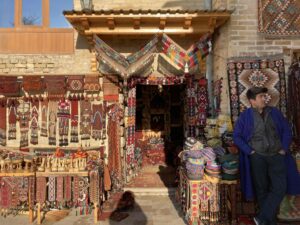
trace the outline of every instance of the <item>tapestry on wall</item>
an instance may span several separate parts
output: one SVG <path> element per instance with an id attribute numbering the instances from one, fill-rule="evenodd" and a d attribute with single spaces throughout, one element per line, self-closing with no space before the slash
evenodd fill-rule
<path id="1" fill-rule="evenodd" d="M 186 98 L 187 104 L 185 104 L 187 108 L 187 113 L 186 132 L 186 137 L 195 137 L 196 135 L 197 116 L 196 112 L 197 100 L 197 87 L 195 82 L 193 76 L 189 76 L 186 80 L 187 84 L 186 93 Z"/>
<path id="2" fill-rule="evenodd" d="M 45 76 L 44 81 L 45 79 L 46 89 L 46 90 L 48 94 L 48 98 L 52 100 L 55 100 L 63 98 L 66 92 L 66 89 L 65 76 Z"/>
<path id="3" fill-rule="evenodd" d="M 71 143 L 77 143 L 79 142 L 78 135 L 78 121 L 79 117 L 78 112 L 78 100 L 72 100 L 71 103 Z"/>
<path id="4" fill-rule="evenodd" d="M 262 87 L 268 87 L 267 102 L 269 105 L 278 107 L 285 115 L 286 113 L 286 86 L 285 79 L 284 60 L 279 56 L 270 56 L 267 58 L 233 58 L 229 60 L 227 65 L 228 79 L 230 91 L 230 102 L 232 121 L 234 122 L 238 117 L 240 112 L 251 106 L 246 96 L 247 90 L 253 86 Z"/>
<path id="5" fill-rule="evenodd" d="M 38 143 L 38 139 L 39 121 L 39 117 L 38 119 L 39 113 L 39 101 L 35 101 L 34 103 L 33 101 L 31 108 L 32 108 L 31 113 L 31 123 L 30 121 L 31 136 L 30 143 L 34 145 L 37 145 Z"/>
<path id="6" fill-rule="evenodd" d="M 20 96 L 20 82 L 18 82 L 18 80 L 16 76 L 0 76 L 0 95 L 3 95 L 7 97 L 16 97 Z"/>
<path id="7" fill-rule="evenodd" d="M 59 145 L 62 146 L 67 146 L 68 144 L 68 134 L 69 128 L 70 110 L 70 103 L 69 101 L 65 99 L 61 99 L 58 103 L 58 109 L 57 116 L 58 120 L 59 136 Z"/>
<path id="8" fill-rule="evenodd" d="M 8 106 L 9 110 L 8 115 L 8 126 L 9 124 L 8 131 L 8 140 L 16 140 L 16 130 L 17 114 L 17 110 L 18 102 L 14 101 L 15 100 L 12 100 L 8 101 Z"/>
<path id="9" fill-rule="evenodd" d="M 24 147 L 28 146 L 28 133 L 29 129 L 30 113 L 30 103 L 22 100 L 20 100 L 19 103 L 20 103 L 17 109 L 18 118 L 19 122 L 21 138 L 20 136 L 20 147 Z"/>
<path id="10" fill-rule="evenodd" d="M 7 119 L 6 112 L 6 105 L 2 104 L 0 104 L 0 145 L 5 146 L 6 144 L 6 117 Z"/>
<path id="11" fill-rule="evenodd" d="M 104 122 L 106 118 L 105 117 L 105 112 L 104 108 L 102 104 L 93 104 L 92 107 L 93 116 L 92 119 L 92 135 L 93 139 L 98 140 L 103 139 L 102 136 L 105 123 Z"/>
<path id="12" fill-rule="evenodd" d="M 92 92 L 99 92 L 101 89 L 99 81 L 99 79 L 98 75 L 86 75 L 85 78 L 84 89 L 87 93 Z"/>
<path id="13" fill-rule="evenodd" d="M 81 139 L 84 140 L 90 139 L 91 133 L 91 118 L 92 114 L 91 103 L 88 101 L 82 100 L 84 101 L 80 101 L 80 107 L 81 115 L 80 120 L 81 118 L 80 125 L 80 129 Z"/>
<path id="14" fill-rule="evenodd" d="M 200 128 L 204 128 L 206 125 L 206 119 L 209 105 L 208 102 L 208 98 L 207 83 L 207 79 L 205 78 L 201 78 L 198 83 L 197 100 L 197 113 L 198 119 L 197 124 Z M 204 132 L 204 130 L 201 130 L 201 132 Z"/>
<path id="15" fill-rule="evenodd" d="M 27 94 L 31 96 L 35 95 L 39 95 L 43 93 L 45 89 L 45 85 L 43 79 L 42 80 L 41 76 L 29 76 L 25 75 L 27 76 L 23 76 L 23 81 L 22 86 L 23 84 L 23 89 Z"/>
<path id="16" fill-rule="evenodd" d="M 102 61 L 110 67 L 114 69 L 117 73 L 123 76 L 129 76 L 144 66 L 145 63 L 152 55 L 157 49 L 158 37 L 156 36 L 151 40 L 143 47 L 138 51 L 126 57 L 116 51 L 109 46 L 102 40 L 96 35 L 94 35 L 95 44 L 95 48 L 98 54 L 98 61 Z"/>
<path id="17" fill-rule="evenodd" d="M 49 145 L 56 145 L 56 129 L 57 115 L 58 105 L 56 101 L 49 101 L 48 108 L 49 106 L 49 123 L 48 127 L 49 137 Z"/>
<path id="18" fill-rule="evenodd" d="M 81 98 L 84 91 L 84 76 L 82 75 L 76 75 L 72 76 L 68 76 L 67 79 L 67 89 L 70 93 L 69 98 L 72 99 L 77 99 Z"/>
<path id="19" fill-rule="evenodd" d="M 258 0 L 258 28 L 259 32 L 272 36 L 276 36 L 280 35 L 285 36 L 296 35 L 300 35 L 300 13 L 299 15 L 300 7 L 300 0 L 289 0 L 285 1 L 273 0 Z"/>
<path id="20" fill-rule="evenodd" d="M 42 101 L 41 102 L 41 136 L 46 137 L 48 137 L 48 101 L 44 100 Z"/>

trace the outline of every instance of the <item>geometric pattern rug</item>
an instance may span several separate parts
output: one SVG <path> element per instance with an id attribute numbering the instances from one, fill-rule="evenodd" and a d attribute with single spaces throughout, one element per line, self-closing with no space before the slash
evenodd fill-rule
<path id="1" fill-rule="evenodd" d="M 258 31 L 265 34 L 269 36 L 284 35 L 282 36 L 300 35 L 300 0 L 258 0 Z"/>
<path id="2" fill-rule="evenodd" d="M 235 122 L 241 112 L 251 106 L 246 96 L 246 93 L 248 89 L 254 86 L 259 87 L 264 87 L 268 88 L 268 91 L 266 101 L 268 105 L 277 107 L 281 110 L 284 115 L 286 114 L 286 88 L 284 64 L 284 60 L 282 59 L 282 55 L 274 55 L 276 56 L 271 56 L 259 58 L 258 57 L 246 58 L 233 58 L 229 59 L 227 66 L 228 80 L 229 84 L 230 102 L 231 113 L 232 121 Z"/>

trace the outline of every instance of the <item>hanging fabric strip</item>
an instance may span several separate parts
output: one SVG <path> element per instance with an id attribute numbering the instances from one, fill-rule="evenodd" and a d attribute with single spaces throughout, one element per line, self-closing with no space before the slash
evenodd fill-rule
<path id="1" fill-rule="evenodd" d="M 8 115 L 9 122 L 8 139 L 11 140 L 15 140 L 16 138 L 16 129 L 17 113 L 17 109 L 15 104 L 13 104 L 9 106 L 9 117 Z"/>
<path id="2" fill-rule="evenodd" d="M 57 115 L 57 111 L 58 107 L 57 102 L 53 101 L 50 101 L 49 104 L 49 145 L 56 145 L 56 129 Z"/>
<path id="3" fill-rule="evenodd" d="M 30 113 L 30 104 L 31 103 L 20 100 L 19 105 L 17 109 L 19 121 L 21 137 L 20 140 L 20 147 L 24 147 L 28 146 L 28 133 L 29 129 Z"/>
<path id="4" fill-rule="evenodd" d="M 89 175 L 90 179 L 90 193 L 89 191 L 90 196 L 90 200 L 91 202 L 100 204 L 99 200 L 99 175 L 98 170 L 99 169 L 90 171 Z"/>
<path id="5" fill-rule="evenodd" d="M 84 91 L 84 76 L 82 75 L 75 75 L 73 76 L 68 76 L 67 79 L 67 90 L 73 93 L 79 93 Z"/>
<path id="6" fill-rule="evenodd" d="M 1 180 L 0 187 L 0 205 L 1 209 L 8 209 L 10 207 L 11 203 L 11 189 L 9 185 L 5 182 L 5 177 L 0 177 L 0 182 Z"/>
<path id="7" fill-rule="evenodd" d="M 31 138 L 30 143 L 34 145 L 37 145 L 38 143 L 38 136 L 39 124 L 38 120 L 39 112 L 39 101 L 35 101 L 33 102 L 32 102 L 31 119 L 30 127 L 31 131 Z"/>
<path id="8" fill-rule="evenodd" d="M 63 176 L 59 176 L 55 179 L 57 179 L 56 190 L 57 195 L 56 196 L 56 200 L 57 202 L 62 204 L 64 199 L 64 189 L 63 191 L 64 185 L 64 178 Z"/>
<path id="9" fill-rule="evenodd" d="M 3 95 L 7 97 L 16 97 L 20 96 L 20 84 L 17 79 L 17 76 L 0 76 L 0 95 Z"/>
<path id="10" fill-rule="evenodd" d="M 48 199 L 50 202 L 54 202 L 56 198 L 56 177 L 52 176 L 51 175 L 48 179 Z"/>
<path id="11" fill-rule="evenodd" d="M 48 137 L 48 121 L 47 123 L 48 119 L 48 101 L 44 100 L 45 101 L 41 101 L 41 112 L 42 116 L 41 127 L 41 136 L 46 137 Z"/>
<path id="12" fill-rule="evenodd" d="M 196 135 L 196 121 L 197 123 L 196 114 L 196 97 L 197 97 L 196 93 L 196 89 L 193 77 L 191 76 L 187 78 L 187 86 L 186 90 L 187 96 L 187 101 L 188 113 L 187 118 L 188 120 L 186 124 L 187 124 L 187 137 L 195 137 Z"/>
<path id="13" fill-rule="evenodd" d="M 79 142 L 78 135 L 78 101 L 76 100 L 72 100 L 71 103 L 71 142 L 73 143 L 77 143 Z"/>
<path id="14" fill-rule="evenodd" d="M 70 110 L 70 103 L 68 100 L 64 99 L 63 99 L 58 102 L 58 114 L 57 112 L 59 131 L 59 145 L 62 146 L 67 146 L 68 144 L 68 134 L 69 128 Z"/>
<path id="15" fill-rule="evenodd" d="M 76 204 L 77 204 L 77 202 L 79 198 L 79 178 L 78 176 L 74 176 L 73 181 L 73 203 Z"/>
<path id="16" fill-rule="evenodd" d="M 92 123 L 92 137 L 96 140 L 101 139 L 102 132 L 103 126 L 104 116 L 104 112 L 102 104 L 93 104 L 92 107 L 93 112 Z"/>
<path id="17" fill-rule="evenodd" d="M 7 185 L 8 187 L 9 193 L 6 193 L 9 195 L 8 198 L 11 201 L 8 203 L 9 207 L 17 207 L 17 206 L 19 202 L 19 198 L 18 183 L 18 177 L 3 177 L 4 185 Z"/>
<path id="18" fill-rule="evenodd" d="M 92 116 L 91 103 L 88 101 L 87 101 L 83 100 L 85 101 L 80 101 L 81 119 L 80 125 L 80 129 L 81 139 L 83 140 L 90 139 L 91 131 L 91 114 Z"/>
<path id="19" fill-rule="evenodd" d="M 71 176 L 65 176 L 64 179 L 64 198 L 66 202 L 67 202 L 71 201 L 72 195 L 71 196 L 72 192 L 72 187 Z"/>
<path id="20" fill-rule="evenodd" d="M 87 92 L 99 92 L 101 90 L 100 86 L 99 79 L 98 75 L 86 75 L 85 77 L 84 86 L 84 90 Z"/>
<path id="21" fill-rule="evenodd" d="M 66 92 L 66 89 L 65 76 L 45 76 L 44 81 L 45 79 L 46 89 L 47 93 L 48 91 L 48 98 L 52 100 L 59 99 L 63 98 Z"/>
<path id="22" fill-rule="evenodd" d="M 19 201 L 22 202 L 27 202 L 28 200 L 28 196 L 29 192 L 28 194 L 29 186 L 29 177 L 18 177 L 18 193 Z"/>
<path id="23" fill-rule="evenodd" d="M 35 178 L 34 176 L 30 176 L 29 179 L 29 205 L 30 209 L 33 209 L 35 201 Z"/>
<path id="24" fill-rule="evenodd" d="M 207 86 L 207 82 L 206 78 L 201 78 L 198 83 L 197 100 L 197 116 L 198 118 L 197 125 L 203 128 L 206 126 L 206 120 L 208 107 L 208 97 Z"/>
<path id="25" fill-rule="evenodd" d="M 41 204 L 43 204 L 46 200 L 46 194 L 47 186 L 46 177 L 37 177 L 36 180 L 36 201 Z"/>
<path id="26" fill-rule="evenodd" d="M 6 112 L 6 104 L 0 104 L 0 145 L 5 146 L 6 144 L 6 117 L 7 119 Z"/>

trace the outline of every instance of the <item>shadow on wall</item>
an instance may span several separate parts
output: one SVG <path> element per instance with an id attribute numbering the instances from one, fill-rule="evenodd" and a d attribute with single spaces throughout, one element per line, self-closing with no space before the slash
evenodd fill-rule
<path id="1" fill-rule="evenodd" d="M 83 35 L 79 34 L 78 33 L 78 37 L 76 43 L 76 49 L 89 49 L 89 47 L 90 47 L 88 42 L 87 40 Z"/>

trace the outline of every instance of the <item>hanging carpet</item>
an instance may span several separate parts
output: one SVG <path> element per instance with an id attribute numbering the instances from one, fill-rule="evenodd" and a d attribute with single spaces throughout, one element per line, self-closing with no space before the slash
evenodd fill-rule
<path id="1" fill-rule="evenodd" d="M 71 100 L 71 142 L 73 143 L 77 143 L 79 142 L 78 135 L 78 121 L 79 117 L 78 112 L 78 101 L 76 100 Z"/>
<path id="2" fill-rule="evenodd" d="M 7 97 L 16 97 L 20 96 L 20 84 L 16 76 L 0 76 L 0 95 L 3 95 Z"/>
<path id="3" fill-rule="evenodd" d="M 73 76 L 68 76 L 67 79 L 67 89 L 70 93 L 70 94 L 69 98 L 73 99 L 77 99 L 81 98 L 84 91 L 84 76 L 82 75 L 75 75 Z"/>
<path id="4" fill-rule="evenodd" d="M 10 140 L 15 140 L 16 138 L 16 130 L 17 112 L 18 102 L 13 100 L 9 101 L 8 102 L 9 111 L 8 114 L 8 123 L 9 123 L 8 138 Z"/>
<path id="5" fill-rule="evenodd" d="M 208 104 L 208 95 L 207 86 L 207 82 L 206 78 L 201 78 L 198 83 L 197 100 L 197 115 L 198 119 L 197 121 L 197 125 L 203 128 L 206 126 L 206 119 L 209 105 Z"/>
<path id="6" fill-rule="evenodd" d="M 37 145 L 38 143 L 38 138 L 39 122 L 38 118 L 39 114 L 39 101 L 35 101 L 32 103 L 31 118 L 30 126 L 31 132 L 31 136 L 30 143 L 34 145 Z"/>
<path id="7" fill-rule="evenodd" d="M 80 125 L 80 129 L 81 139 L 83 140 L 90 139 L 91 131 L 91 120 L 92 114 L 91 103 L 88 101 L 82 100 L 84 101 L 80 101 L 81 118 Z"/>
<path id="8" fill-rule="evenodd" d="M 48 129 L 49 135 L 49 145 L 56 145 L 56 129 L 57 115 L 58 105 L 56 101 L 49 101 L 49 105 L 48 103 L 49 109 L 49 125 Z"/>
<path id="9" fill-rule="evenodd" d="M 158 38 L 156 35 L 154 38 L 138 51 L 126 57 L 122 55 L 113 49 L 109 46 L 102 40 L 96 35 L 94 35 L 95 47 L 98 54 L 98 58 L 102 59 L 103 61 L 115 70 L 119 74 L 123 76 L 129 76 L 139 69 L 143 67 L 145 62 L 150 58 L 155 51 L 156 53 L 156 47 L 158 42 Z"/>
<path id="10" fill-rule="evenodd" d="M 19 120 L 20 132 L 21 136 L 20 141 L 20 147 L 24 147 L 28 146 L 28 133 L 29 129 L 30 113 L 30 104 L 31 103 L 20 100 L 19 105 L 17 109 L 18 116 Z"/>
<path id="11" fill-rule="evenodd" d="M 6 118 L 7 120 L 6 111 L 6 105 L 2 104 L 0 104 L 0 145 L 5 146 L 6 144 Z"/>
<path id="12" fill-rule="evenodd" d="M 267 99 L 267 103 L 271 106 L 276 106 L 281 110 L 283 114 L 286 114 L 286 89 L 285 78 L 284 61 L 281 56 L 272 56 L 257 58 L 231 58 L 228 62 L 227 67 L 230 97 L 231 114 L 233 123 L 238 117 L 240 112 L 251 106 L 246 96 L 246 93 L 248 89 L 254 86 L 260 87 L 264 87 L 268 88 Z"/>
<path id="13" fill-rule="evenodd" d="M 86 75 L 85 78 L 84 83 L 85 81 L 84 86 L 84 90 L 87 92 L 99 92 L 101 89 L 99 81 L 99 79 L 98 75 Z"/>
<path id="14" fill-rule="evenodd" d="M 300 0 L 289 0 L 285 1 L 273 0 L 258 0 L 258 31 L 265 34 L 269 36 L 279 36 L 277 35 L 286 36 L 291 36 L 300 35 L 300 13 L 299 15 L 300 7 Z"/>
<path id="15" fill-rule="evenodd" d="M 43 79 L 42 80 L 41 76 L 29 76 L 25 75 L 27 76 L 23 76 L 23 87 L 24 91 L 28 93 L 30 95 L 36 95 L 41 94 L 43 93 L 45 89 L 45 85 Z"/>
<path id="16" fill-rule="evenodd" d="M 106 128 L 104 126 L 105 116 L 105 112 L 104 108 L 102 104 L 93 104 L 92 107 L 93 116 L 92 119 L 92 137 L 96 140 L 100 140 L 102 137 L 102 130 Z"/>
<path id="17" fill-rule="evenodd" d="M 68 134 L 69 128 L 70 110 L 70 103 L 68 100 L 64 99 L 63 99 L 58 102 L 57 116 L 58 120 L 59 134 L 59 145 L 62 146 L 67 146 L 68 144 Z"/>
<path id="18" fill-rule="evenodd" d="M 46 137 L 48 136 L 48 101 L 44 100 L 42 101 L 41 102 L 41 117 L 42 115 L 41 120 L 42 118 L 41 123 L 41 136 Z"/>
<path id="19" fill-rule="evenodd" d="M 48 94 L 48 98 L 53 100 L 54 99 L 59 99 L 63 98 L 66 92 L 66 89 L 65 76 L 45 76 L 44 81 L 45 79 L 46 89 L 46 90 Z"/>

